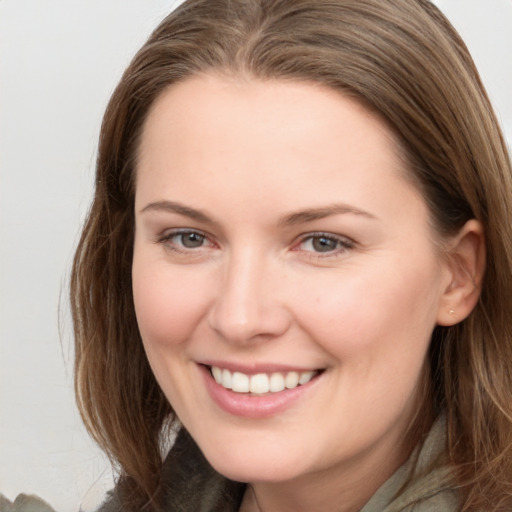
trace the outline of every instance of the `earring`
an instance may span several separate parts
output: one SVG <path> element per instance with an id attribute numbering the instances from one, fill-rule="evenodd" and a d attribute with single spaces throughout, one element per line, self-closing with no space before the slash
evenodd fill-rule
<path id="1" fill-rule="evenodd" d="M 449 314 L 451 315 L 455 314 L 455 313 L 454 309 L 449 308 L 451 309 L 449 309 Z"/>

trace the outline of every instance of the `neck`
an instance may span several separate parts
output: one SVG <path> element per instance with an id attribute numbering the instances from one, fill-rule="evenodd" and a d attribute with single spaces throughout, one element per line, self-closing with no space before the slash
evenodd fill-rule
<path id="1" fill-rule="evenodd" d="M 345 462 L 337 466 L 300 476 L 292 480 L 281 482 L 255 482 L 248 485 L 241 507 L 239 512 L 308 512 L 312 510 L 321 510 L 325 512 L 359 512 L 386 480 L 406 461 L 412 450 L 411 444 L 395 439 L 388 444 L 371 448 L 364 454 L 351 461 Z"/>

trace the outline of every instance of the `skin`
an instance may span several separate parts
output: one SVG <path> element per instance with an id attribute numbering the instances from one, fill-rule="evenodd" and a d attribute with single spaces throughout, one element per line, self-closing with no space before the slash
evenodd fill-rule
<path id="1" fill-rule="evenodd" d="M 417 407 L 430 337 L 435 325 L 455 323 L 473 306 L 469 299 L 465 310 L 455 299 L 462 282 L 448 258 L 442 257 L 424 199 L 408 179 L 391 131 L 377 116 L 341 94 L 319 85 L 202 75 L 170 87 L 154 104 L 143 129 L 136 178 L 136 229 L 133 266 L 133 290 L 137 317 L 147 356 L 158 381 L 177 414 L 214 467 L 229 478 L 250 483 L 242 511 L 359 510 L 411 452 L 404 435 Z M 250 368 L 266 365 L 323 371 L 290 407 L 269 417 L 249 418 L 228 413 L 217 405 L 206 389 L 203 362 L 218 361 Z M 472 259 L 478 245 L 477 225 L 469 225 L 456 241 Z M 327 238 L 328 251 L 322 247 L 320 233 Z M 180 229 L 195 233 L 186 236 L 175 231 Z"/>

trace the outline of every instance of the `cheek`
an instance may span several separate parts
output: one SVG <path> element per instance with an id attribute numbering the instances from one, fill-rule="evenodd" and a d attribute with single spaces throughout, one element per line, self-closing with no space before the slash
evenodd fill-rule
<path id="1" fill-rule="evenodd" d="M 172 272 L 165 264 L 146 264 L 135 257 L 132 273 L 134 303 L 140 332 L 146 348 L 151 347 L 156 348 L 177 345 L 184 342 L 190 335 L 199 322 L 206 308 L 207 299 L 202 291 L 205 283 L 185 272 L 181 273 Z"/>
<path id="2" fill-rule="evenodd" d="M 296 316 L 304 329 L 328 352 L 340 359 L 350 358 L 384 358 L 390 361 L 395 355 L 399 363 L 409 351 L 410 357 L 423 357 L 435 324 L 438 298 L 438 286 L 433 266 L 403 265 L 398 262 L 394 265 L 367 267 L 362 272 L 355 269 L 327 282 L 308 283 L 309 301 L 297 301 Z"/>

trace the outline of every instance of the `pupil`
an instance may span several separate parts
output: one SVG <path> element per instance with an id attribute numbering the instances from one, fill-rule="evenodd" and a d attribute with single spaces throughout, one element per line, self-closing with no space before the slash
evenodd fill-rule
<path id="1" fill-rule="evenodd" d="M 184 247 L 189 248 L 194 248 L 199 247 L 203 244 L 204 238 L 205 237 L 197 233 L 188 233 L 183 235 L 182 236 L 182 242 Z"/>
<path id="2" fill-rule="evenodd" d="M 336 247 L 336 241 L 325 237 L 317 237 L 313 239 L 313 246 L 316 252 L 326 252 L 334 250 Z"/>

